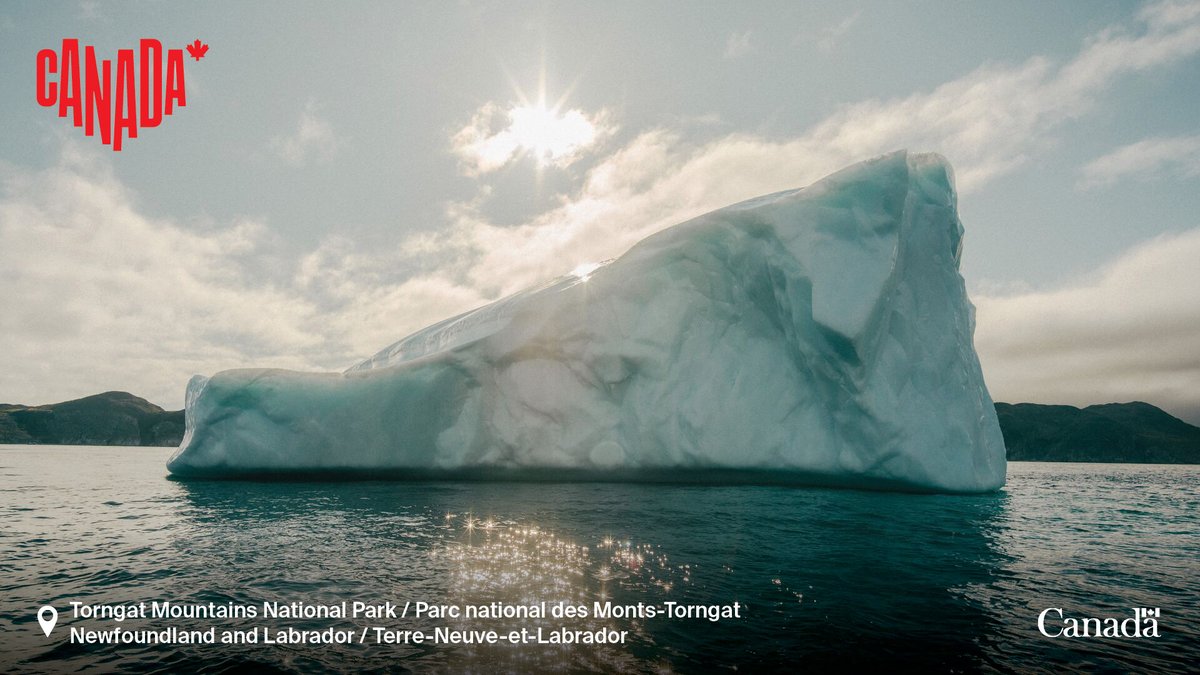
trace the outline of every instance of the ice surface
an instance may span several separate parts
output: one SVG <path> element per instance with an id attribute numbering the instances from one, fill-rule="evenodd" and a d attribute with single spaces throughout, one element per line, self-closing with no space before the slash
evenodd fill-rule
<path id="1" fill-rule="evenodd" d="M 571 275 L 418 331 L 339 375 L 272 370 L 234 370 L 192 379 L 187 391 L 186 436 L 167 468 L 181 476 L 344 471 L 416 476 L 592 478 L 796 482 L 972 492 L 994 490 L 1004 483 L 1006 450 L 972 342 L 974 318 L 958 268 L 962 236 L 950 167 L 938 156 L 897 152 L 847 168 L 807 188 L 773 194 L 721 209 L 655 234 L 584 277 Z"/>

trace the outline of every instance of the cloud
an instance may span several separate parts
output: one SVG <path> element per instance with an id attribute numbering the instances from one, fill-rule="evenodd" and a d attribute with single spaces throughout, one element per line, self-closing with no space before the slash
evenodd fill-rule
<path id="1" fill-rule="evenodd" d="M 1148 3 L 1139 10 L 1138 15 L 1141 20 L 1154 27 L 1159 28 L 1192 22 L 1200 17 L 1200 4 L 1192 0 L 1169 0 Z"/>
<path id="2" fill-rule="evenodd" d="M 40 172 L 7 174 L 0 211 L 0 282 L 6 290 L 0 326 L 6 344 L 0 351 L 0 370 L 8 381 L 23 383 L 21 394 L 39 402 L 122 387 L 163 400 L 179 400 L 188 376 L 220 364 L 309 366 L 312 362 L 294 355 L 320 346 L 298 323 L 312 312 L 271 286 L 247 281 L 241 260 L 252 258 L 264 231 L 259 223 L 239 222 L 219 232 L 198 235 L 172 223 L 145 218 L 132 207 L 133 198 L 102 163 L 69 143 L 59 164 Z"/>
<path id="3" fill-rule="evenodd" d="M 858 21 L 863 11 L 859 9 L 846 17 L 836 25 L 825 27 L 821 32 L 820 38 L 818 39 L 817 46 L 820 51 L 827 53 L 832 52 L 840 40 L 853 26 Z"/>
<path id="4" fill-rule="evenodd" d="M 79 11 L 77 15 L 78 19 L 86 21 L 107 21 L 107 18 L 101 11 L 100 3 L 96 0 L 82 0 L 79 4 Z"/>
<path id="5" fill-rule="evenodd" d="M 591 115 L 577 109 L 559 110 L 536 105 L 519 105 L 506 108 L 489 101 L 473 115 L 471 121 L 451 138 L 452 151 L 462 159 L 461 168 L 467 175 L 477 176 L 496 170 L 521 157 L 532 156 L 540 165 L 569 166 L 615 130 L 605 110 Z"/>
<path id="6" fill-rule="evenodd" d="M 78 141 L 67 141 L 58 164 L 39 171 L 4 169 L 0 198 L 0 348 L 0 402 L 47 403 L 112 389 L 125 389 L 167 406 L 181 406 L 184 387 L 191 375 L 236 367 L 278 367 L 312 370 L 343 369 L 410 330 L 444 317 L 445 307 L 478 305 L 482 299 L 433 273 L 410 279 L 396 274 L 393 269 L 420 269 L 410 261 L 357 253 L 335 238 L 293 264 L 281 260 L 265 223 L 241 219 L 215 228 L 148 216 L 137 208 L 138 198 L 114 177 L 109 159 Z"/>
<path id="7" fill-rule="evenodd" d="M 752 50 L 752 30 L 748 29 L 746 31 L 731 33 L 727 38 L 723 55 L 724 59 L 736 59 L 748 55 Z"/>
<path id="8" fill-rule="evenodd" d="M 291 134 L 275 136 L 271 141 L 271 146 L 278 156 L 294 166 L 302 166 L 310 160 L 321 161 L 328 161 L 338 148 L 339 143 L 330 124 L 318 116 L 315 102 L 310 100 L 301 113 L 295 129 Z"/>
<path id="9" fill-rule="evenodd" d="M 992 395 L 998 400 L 1084 405 L 1103 402 L 1141 400 L 1152 402 L 1195 423 L 1200 421 L 1200 304 L 1195 300 L 1200 281 L 1200 227 L 1181 233 L 1160 236 L 1128 251 L 1089 279 L 1056 289 L 1001 295 L 976 295 L 977 319 L 976 343 Z"/>
<path id="10" fill-rule="evenodd" d="M 927 92 L 896 99 L 863 101 L 843 108 L 794 138 L 776 139 L 737 133 L 700 142 L 666 127 L 643 132 L 589 166 L 577 190 L 561 198 L 559 205 L 516 227 L 492 223 L 476 201 L 454 204 L 449 211 L 450 228 L 421 242 L 427 249 L 457 252 L 457 259 L 473 261 L 457 278 L 486 297 L 514 291 L 585 263 L 617 256 L 635 242 L 660 229 L 724 205 L 766 193 L 805 185 L 850 163 L 902 147 L 942 152 L 955 164 L 959 191 L 968 194 L 999 176 L 1017 169 L 1049 144 L 1056 128 L 1088 112 L 1120 76 L 1170 64 L 1200 51 L 1200 17 L 1155 6 L 1141 13 L 1131 26 L 1112 26 L 1092 36 L 1075 56 L 1060 64 L 1038 56 L 1016 65 L 989 64 Z"/>
<path id="11" fill-rule="evenodd" d="M 1200 135 L 1190 136 L 1150 138 L 1123 146 L 1088 163 L 1081 171 L 1080 186 L 1084 188 L 1107 186 L 1124 179 L 1147 180 L 1172 174 L 1187 177 L 1200 176 Z"/>
<path id="12" fill-rule="evenodd" d="M 1200 51 L 1200 14 L 1172 9 L 1180 6 L 1159 4 L 1144 8 L 1134 26 L 1112 26 L 1093 35 L 1074 58 L 1059 66 L 1045 58 L 1035 57 L 1018 66 L 986 65 L 961 78 L 939 86 L 934 91 L 897 100 L 863 102 L 845 109 L 810 132 L 809 137 L 832 148 L 876 152 L 899 145 L 937 150 L 948 156 L 958 167 L 960 186 L 967 192 L 989 180 L 1019 167 L 1046 144 L 1047 135 L 1059 126 L 1091 111 L 1097 99 L 1118 77 L 1177 62 Z"/>

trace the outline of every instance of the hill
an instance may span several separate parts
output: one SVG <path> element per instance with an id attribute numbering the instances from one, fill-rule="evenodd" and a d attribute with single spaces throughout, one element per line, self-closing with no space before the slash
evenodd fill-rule
<path id="1" fill-rule="evenodd" d="M 1132 402 L 1094 405 L 1083 408 L 1061 405 L 1018 404 L 996 403 L 996 408 L 1005 442 L 1008 460 L 1164 463 L 1200 463 L 1200 429 L 1185 422 L 1148 403 Z"/>
<path id="2" fill-rule="evenodd" d="M 183 435 L 184 411 L 168 411 L 130 393 L 113 391 L 65 402 L 38 406 L 0 404 L 0 443 L 27 444 L 168 446 L 178 445 Z"/>

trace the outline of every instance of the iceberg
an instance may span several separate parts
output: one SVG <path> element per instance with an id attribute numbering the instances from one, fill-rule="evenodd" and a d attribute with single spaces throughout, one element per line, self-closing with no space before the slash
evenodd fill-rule
<path id="1" fill-rule="evenodd" d="M 243 477 L 310 473 L 425 478 L 737 481 L 976 493 L 998 489 L 1005 482 L 1005 446 L 973 344 L 974 312 L 958 269 L 963 235 L 950 166 L 940 156 L 899 151 L 852 166 L 807 187 L 750 199 L 668 228 L 641 241 L 623 255 L 425 328 L 341 373 L 307 373 L 270 369 L 241 369 L 194 377 L 187 387 L 185 438 L 167 468 L 180 477 Z"/>

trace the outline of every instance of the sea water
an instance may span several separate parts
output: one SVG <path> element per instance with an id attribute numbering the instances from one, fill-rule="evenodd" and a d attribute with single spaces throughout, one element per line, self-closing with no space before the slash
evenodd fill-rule
<path id="1" fill-rule="evenodd" d="M 566 669 L 637 672 L 912 667 L 930 671 L 1127 670 L 1167 672 L 1195 669 L 1200 662 L 1200 466 L 1011 463 L 1005 489 L 983 496 L 920 495 L 805 488 L 584 483 L 391 482 L 179 482 L 165 477 L 166 449 L 0 445 L 0 670 L 7 672 L 223 672 L 248 667 L 258 671 L 554 671 Z M 1061 607 L 1064 617 L 1132 618 L 1138 609 L 1158 609 L 1157 637 L 1046 637 L 1038 628 L 1039 613 Z M 87 629 L 176 635 L 158 642 L 72 643 L 72 628 Z M 491 643 L 477 639 L 487 630 L 554 636 L 606 635 L 606 641 Z M 175 615 L 98 619 L 85 608 L 173 604 Z M 211 630 L 253 635 L 258 642 L 237 644 L 179 643 L 177 633 Z M 351 638 L 326 644 L 288 642 L 287 636 L 324 632 Z M 37 622 L 37 611 L 49 603 L 60 617 L 48 638 Z M 404 632 L 429 631 L 429 641 L 404 641 Z M 188 618 L 197 606 L 229 616 Z M 294 614 L 263 616 L 264 607 L 291 608 Z M 347 616 L 360 607 L 376 607 L 376 616 Z M 584 607 L 586 616 L 563 617 L 569 607 Z"/>

